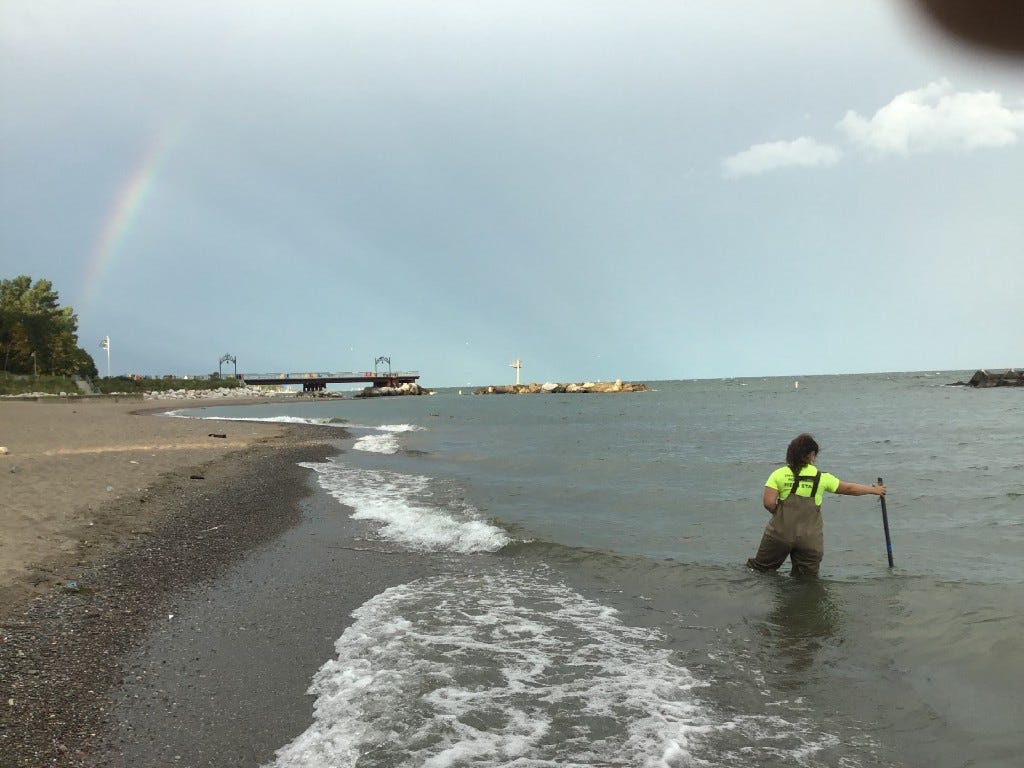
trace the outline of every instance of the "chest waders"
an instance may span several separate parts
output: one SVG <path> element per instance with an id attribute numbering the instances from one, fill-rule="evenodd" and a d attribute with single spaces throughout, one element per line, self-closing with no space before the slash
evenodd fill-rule
<path id="1" fill-rule="evenodd" d="M 756 556 L 747 560 L 748 566 L 759 571 L 777 570 L 789 556 L 793 575 L 817 575 L 823 555 L 823 523 L 819 506 L 815 501 L 821 474 L 819 470 L 814 476 L 796 476 L 791 491 L 784 501 L 780 501 L 776 510 L 765 529 Z M 813 482 L 810 497 L 798 496 L 796 491 L 801 482 Z"/>

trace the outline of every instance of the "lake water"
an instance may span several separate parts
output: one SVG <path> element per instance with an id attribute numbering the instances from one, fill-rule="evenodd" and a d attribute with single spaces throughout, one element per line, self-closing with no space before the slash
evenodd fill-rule
<path id="1" fill-rule="evenodd" d="M 334 460 L 307 466 L 341 514 L 358 518 L 365 538 L 452 561 L 442 575 L 391 588 L 363 604 L 310 684 L 316 703 L 314 720 L 277 754 L 275 766 L 515 766 L 1020 766 L 1024 742 L 1024 390 L 947 387 L 966 371 L 785 378 L 649 382 L 650 392 L 595 395 L 476 396 L 445 389 L 430 397 L 311 401 L 203 409 L 203 416 L 337 423 L 351 434 Z M 825 497 L 826 552 L 819 580 L 753 573 L 743 565 L 756 547 L 768 515 L 759 504 L 765 479 L 782 462 L 791 437 L 810 430 L 822 446 L 817 466 L 853 483 L 884 481 L 896 568 L 888 568 L 878 497 Z"/>

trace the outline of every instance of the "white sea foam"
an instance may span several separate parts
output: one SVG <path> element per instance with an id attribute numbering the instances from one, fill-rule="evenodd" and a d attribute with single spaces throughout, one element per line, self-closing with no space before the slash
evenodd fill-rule
<path id="1" fill-rule="evenodd" d="M 393 454 L 397 452 L 399 448 L 399 442 L 395 434 L 389 433 L 382 434 L 372 434 L 363 436 L 357 439 L 353 445 L 353 449 L 366 452 L 388 454 Z"/>
<path id="2" fill-rule="evenodd" d="M 672 768 L 691 764 L 691 742 L 712 725 L 693 691 L 701 684 L 673 660 L 655 631 L 626 626 L 610 608 L 588 600 L 569 588 L 514 571 L 493 576 L 448 575 L 392 588 L 367 602 L 353 614 L 355 621 L 336 643 L 337 658 L 322 666 L 308 692 L 316 696 L 313 725 L 277 753 L 275 768 L 369 766 L 536 768 L 552 766 L 641 766 Z"/>
<path id="3" fill-rule="evenodd" d="M 426 429 L 417 425 L 409 424 L 396 424 L 390 425 L 386 424 L 375 427 L 377 429 L 387 432 L 399 433 L 413 431 L 421 431 Z"/>
<path id="4" fill-rule="evenodd" d="M 359 437 L 353 445 L 353 449 L 366 452 L 393 454 L 397 452 L 400 446 L 399 435 L 406 432 L 423 430 L 423 428 L 415 425 L 407 424 L 398 424 L 394 425 L 382 425 L 375 427 L 358 427 L 376 430 L 372 433 Z"/>
<path id="5" fill-rule="evenodd" d="M 205 420 L 276 423 L 322 425 L 344 428 L 351 426 L 328 418 L 313 418 L 282 415 L 266 417 L 238 417 L 201 414 L 192 409 L 167 411 L 163 415 L 173 417 Z"/>
<path id="6" fill-rule="evenodd" d="M 861 766 L 859 758 L 834 754 L 842 746 L 839 737 L 821 728 L 802 701 L 779 701 L 780 713 L 718 713 L 705 700 L 712 683 L 695 678 L 666 648 L 659 630 L 627 626 L 612 609 L 546 579 L 547 569 L 528 573 L 504 570 L 486 575 L 449 574 L 388 589 L 353 612 L 354 622 L 335 643 L 336 656 L 317 672 L 308 693 L 315 696 L 314 720 L 307 730 L 277 752 L 273 768 L 485 767 L 490 768 L 680 768 L 694 766 L 719 768 L 750 763 L 803 767 L 824 764 Z M 867 734 L 855 731 L 843 737 L 863 754 L 874 755 L 877 747 Z"/>
<path id="7" fill-rule="evenodd" d="M 439 495 L 435 495 L 431 478 L 379 470 L 362 469 L 331 461 L 301 464 L 318 472 L 318 483 L 335 499 L 354 510 L 353 518 L 374 521 L 380 524 L 378 532 L 381 537 L 398 542 L 412 549 L 423 551 L 490 552 L 499 550 L 510 542 L 508 534 L 499 527 L 482 520 L 478 511 L 465 503 L 445 502 Z"/>
<path id="8" fill-rule="evenodd" d="M 283 415 L 264 417 L 239 417 L 204 415 L 189 409 L 170 411 L 163 415 L 180 418 L 188 418 L 207 419 L 219 421 L 234 421 L 323 425 L 358 431 L 368 432 L 356 438 L 353 445 L 354 450 L 373 453 L 390 454 L 397 453 L 400 447 L 399 436 L 404 433 L 423 430 L 425 428 L 411 424 L 389 424 L 373 426 L 340 422 L 327 418 L 314 418 Z"/>

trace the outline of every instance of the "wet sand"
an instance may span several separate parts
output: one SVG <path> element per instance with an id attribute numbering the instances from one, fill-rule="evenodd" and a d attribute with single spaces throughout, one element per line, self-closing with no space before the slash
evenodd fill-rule
<path id="1" fill-rule="evenodd" d="M 264 765 L 273 761 L 275 751 L 292 741 L 313 723 L 313 698 L 306 693 L 315 672 L 334 655 L 334 643 L 351 622 L 350 613 L 385 588 L 429 575 L 458 558 L 391 552 L 383 544 L 359 539 L 360 524 L 339 513 L 337 502 L 319 494 L 302 500 L 303 520 L 266 547 L 235 563 L 220 578 L 175 600 L 172 619 L 161 617 L 143 643 L 125 658 L 125 682 L 114 691 L 110 737 L 102 752 L 102 764 L 118 768 L 157 768 L 170 765 L 235 767 Z"/>
<path id="2" fill-rule="evenodd" d="M 0 575 L 0 766 L 260 765 L 310 724 L 312 700 L 304 693 L 313 674 L 332 654 L 333 643 L 348 624 L 350 611 L 387 587 L 425 574 L 438 567 L 431 559 L 389 552 L 364 540 L 338 504 L 314 492 L 314 478 L 298 462 L 320 460 L 338 451 L 339 429 L 324 427 L 187 420 L 136 414 L 141 402 L 0 402 L 0 443 L 11 451 L 0 458 L 3 546 Z"/>

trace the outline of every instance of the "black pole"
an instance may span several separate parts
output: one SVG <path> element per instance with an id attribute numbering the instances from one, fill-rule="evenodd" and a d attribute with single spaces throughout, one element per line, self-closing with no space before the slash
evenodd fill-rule
<path id="1" fill-rule="evenodd" d="M 886 544 L 888 563 L 890 568 L 894 566 L 890 533 L 888 521 L 886 504 L 884 496 L 879 496 L 881 507 L 882 515 Z M 883 479 L 879 476 L 878 481 L 878 485 L 884 485 Z"/>

